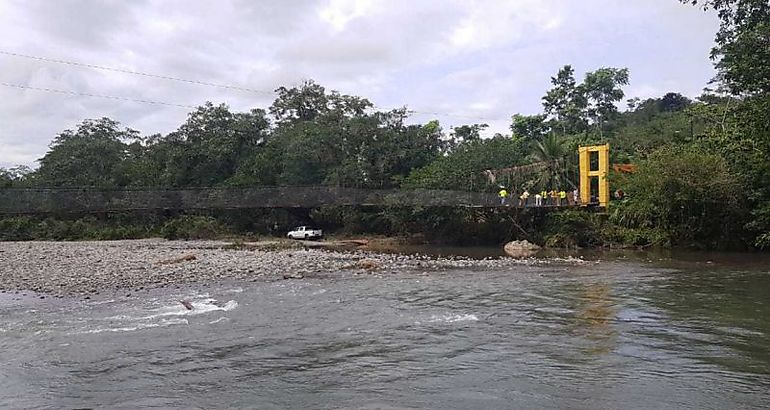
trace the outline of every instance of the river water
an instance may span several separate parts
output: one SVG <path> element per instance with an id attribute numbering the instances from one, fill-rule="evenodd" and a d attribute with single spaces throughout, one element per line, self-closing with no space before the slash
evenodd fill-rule
<path id="1" fill-rule="evenodd" d="M 595 254 L 581 260 L 557 258 L 499 270 L 454 270 L 427 274 L 405 273 L 387 276 L 338 274 L 323 279 L 217 284 L 86 301 L 41 299 L 0 294 L 0 408 L 261 408 L 341 408 L 360 409 L 401 408 L 484 409 L 507 408 L 545 409 L 654 408 L 715 409 L 766 408 L 770 405 L 770 264 L 754 255 L 727 257 L 694 254 L 674 258 L 645 255 Z M 177 301 L 190 298 L 195 308 L 190 312 Z"/>

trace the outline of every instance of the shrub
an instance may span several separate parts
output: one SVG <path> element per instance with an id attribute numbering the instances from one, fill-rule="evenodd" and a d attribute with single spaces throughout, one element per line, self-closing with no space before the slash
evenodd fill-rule
<path id="1" fill-rule="evenodd" d="M 589 247 L 604 244 L 600 232 L 603 222 L 600 215 L 582 210 L 562 210 L 564 211 L 552 212 L 548 214 L 543 228 L 545 245 L 549 247 Z"/>
<path id="2" fill-rule="evenodd" d="M 228 232 L 225 226 L 214 218 L 209 216 L 183 215 L 166 222 L 161 229 L 161 236 L 167 239 L 210 239 L 219 237 Z"/>
<path id="3" fill-rule="evenodd" d="M 638 165 L 637 172 L 623 178 L 623 186 L 627 194 L 627 200 L 610 208 L 612 222 L 628 228 L 641 228 L 659 231 L 671 239 L 673 245 L 693 245 L 701 247 L 722 247 L 742 240 L 742 231 L 747 215 L 746 202 L 742 193 L 742 182 L 740 176 L 732 172 L 724 158 L 695 146 L 670 146 L 658 150 Z"/>
<path id="4" fill-rule="evenodd" d="M 0 241 L 21 241 L 32 240 L 36 238 L 38 226 L 37 222 L 29 217 L 22 216 L 18 217 L 13 217 L 2 219 L 0 219 Z"/>

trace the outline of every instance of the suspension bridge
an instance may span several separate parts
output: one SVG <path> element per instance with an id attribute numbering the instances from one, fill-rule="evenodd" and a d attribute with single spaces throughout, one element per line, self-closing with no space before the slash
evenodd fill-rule
<path id="1" fill-rule="evenodd" d="M 48 189 L 0 189 L 0 214 L 77 213 L 151 210 L 287 208 L 315 208 L 323 206 L 375 206 L 468 207 L 479 208 L 522 207 L 517 200 L 509 198 L 504 205 L 495 193 L 446 190 L 381 190 L 315 186 L 289 186 L 283 187 L 229 188 L 142 189 L 101 190 L 95 189 L 58 188 Z M 526 207 L 535 207 L 534 198 L 530 198 Z"/>
<path id="2" fill-rule="evenodd" d="M 606 178 L 608 166 L 608 146 L 580 147 L 580 201 L 564 201 L 559 207 L 547 201 L 545 206 L 536 206 L 534 192 L 525 203 L 521 203 L 515 191 L 503 204 L 496 192 L 420 189 L 368 189 L 325 186 L 293 186 L 236 188 L 122 189 L 67 188 L 18 188 L 0 189 L 0 214 L 88 213 L 151 210 L 245 209 L 266 208 L 315 208 L 325 206 L 444 207 L 497 208 L 527 208 L 560 209 L 581 206 L 576 204 L 605 206 L 609 200 L 609 190 Z M 592 169 L 589 158 L 591 152 L 598 152 L 598 169 Z M 598 196 L 591 195 L 591 177 L 598 180 Z M 515 172 L 525 169 L 530 172 L 542 169 L 542 165 L 518 167 Z M 514 168 L 503 170 L 502 174 L 513 172 Z"/>

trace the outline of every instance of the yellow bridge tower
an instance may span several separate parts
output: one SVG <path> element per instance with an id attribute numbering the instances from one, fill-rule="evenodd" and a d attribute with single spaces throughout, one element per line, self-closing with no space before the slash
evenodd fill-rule
<path id="1" fill-rule="evenodd" d="M 609 167 L 609 144 L 602 145 L 579 147 L 579 159 L 580 177 L 579 184 L 581 204 L 586 205 L 590 203 L 591 199 L 591 178 L 598 178 L 598 200 L 600 206 L 605 207 L 608 205 L 610 199 L 609 184 L 607 178 Z M 591 153 L 598 153 L 598 169 L 591 169 Z"/>

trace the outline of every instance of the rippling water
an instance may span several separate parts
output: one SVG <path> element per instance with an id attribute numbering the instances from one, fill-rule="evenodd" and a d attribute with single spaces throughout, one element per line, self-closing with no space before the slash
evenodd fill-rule
<path id="1" fill-rule="evenodd" d="M 386 276 L 340 276 L 295 281 L 230 283 L 82 302 L 0 296 L 0 408 L 458 408 L 686 408 L 691 409 L 762 408 L 770 404 L 770 274 L 767 268 L 697 260 L 679 262 L 613 258 L 585 263 L 558 262 L 490 271 L 472 270 Z M 192 299 L 195 309 L 188 311 L 177 300 Z"/>

